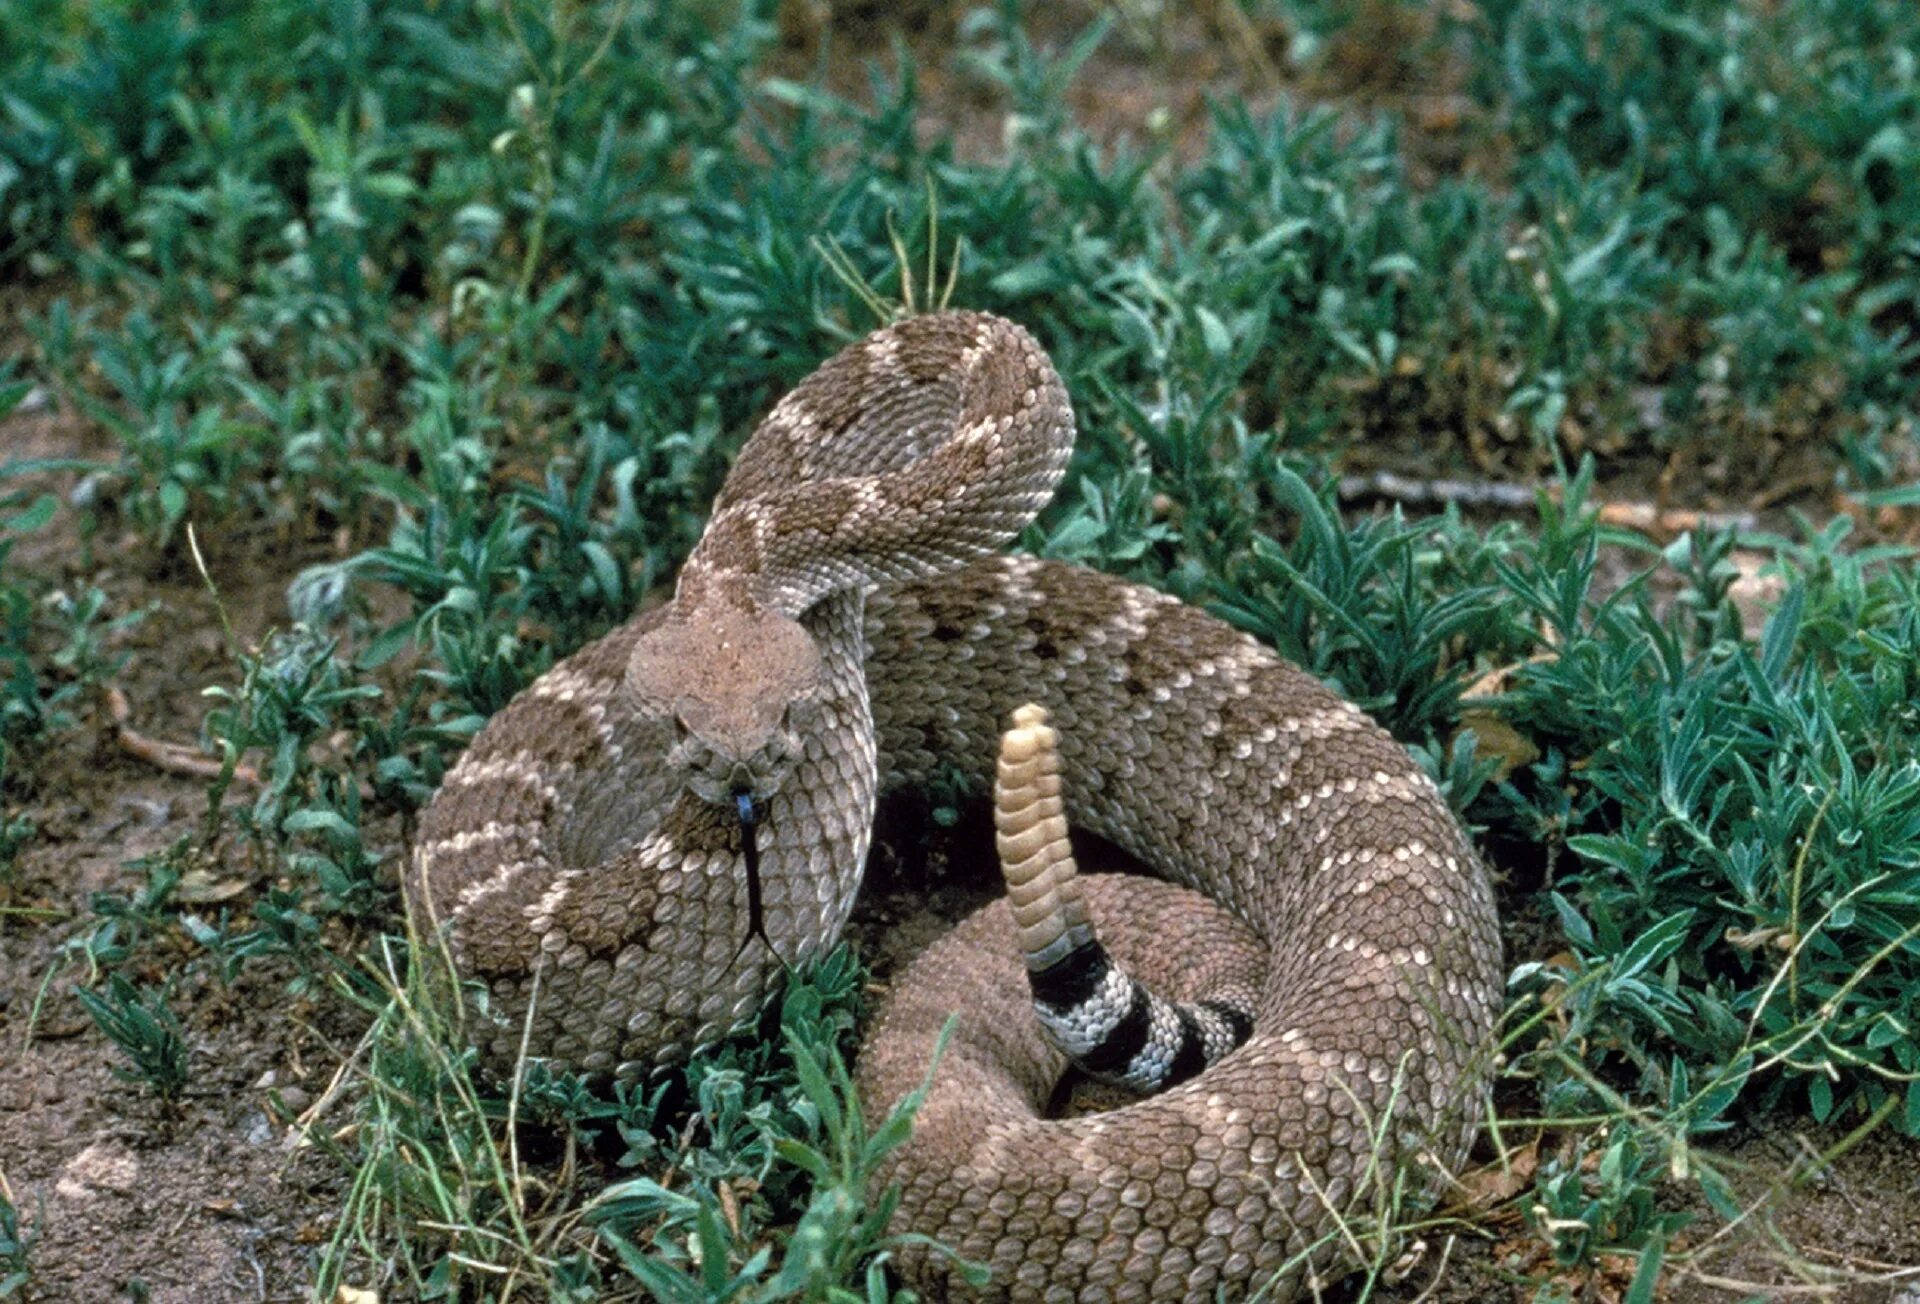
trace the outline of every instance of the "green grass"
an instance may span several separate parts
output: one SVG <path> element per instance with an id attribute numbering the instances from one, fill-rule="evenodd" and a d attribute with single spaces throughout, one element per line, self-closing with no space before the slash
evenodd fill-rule
<path id="1" fill-rule="evenodd" d="M 1817 519 L 1740 540 L 1782 578 L 1778 608 L 1750 634 L 1733 599 L 1735 538 L 1704 531 L 1660 546 L 1597 521 L 1596 498 L 1667 468 L 1739 500 L 1789 473 L 1891 508 L 1914 502 L 1920 398 L 1920 11 L 1901 0 L 1486 2 L 1433 28 L 1434 47 L 1464 58 L 1469 168 L 1416 187 L 1397 118 L 1221 101 L 1196 155 L 1149 133 L 1101 146 L 1062 94 L 1112 26 L 1061 52 L 1039 48 L 1011 0 L 966 15 L 951 68 L 1007 115 L 1006 149 L 980 162 L 916 135 L 917 67 L 879 60 L 867 105 L 767 71 L 777 41 L 768 4 L 106 4 L 32 0 L 0 10 L 0 273 L 27 289 L 26 354 L 0 374 L 0 415 L 38 382 L 83 414 L 107 449 L 70 496 L 85 556 L 127 539 L 123 570 L 191 578 L 191 542 L 265 531 L 302 542 L 290 630 L 241 649 L 203 724 L 217 779 L 198 850 L 244 844 L 277 881 L 214 924 L 157 895 L 84 922 L 65 951 L 150 1082 L 176 1082 L 159 1015 L 113 971 L 176 929 L 224 976 L 273 955 L 305 994 L 357 1003 L 371 1017 L 342 1231 L 321 1262 L 322 1281 L 400 1281 L 424 1297 L 481 1282 L 582 1298 L 620 1288 L 694 1298 L 885 1297 L 864 1175 L 879 1141 L 847 1130 L 845 972 L 826 981 L 832 1017 L 792 1014 L 686 1071 L 691 1114 L 542 1081 L 511 1102 L 485 1096 L 402 944 L 389 856 L 365 821 L 418 809 L 471 734 L 547 664 L 620 619 L 674 571 L 750 421 L 831 351 L 876 323 L 822 247 L 899 297 L 898 231 L 914 266 L 958 260 L 953 300 L 1029 323 L 1068 379 L 1082 432 L 1067 486 L 1022 546 L 1127 574 L 1206 604 L 1343 688 L 1411 745 L 1508 875 L 1508 908 L 1545 918 L 1559 944 L 1515 962 L 1508 1075 L 1523 1105 L 1507 1132 L 1567 1138 L 1535 1182 L 1539 1237 L 1576 1270 L 1619 1248 L 1659 1263 L 1673 1224 L 1647 1202 L 1663 1173 L 1684 1173 L 1724 1213 L 1726 1184 L 1694 1150 L 1740 1099 L 1920 1136 L 1920 605 L 1913 557 Z M 57 511 L 15 465 L 0 473 L 0 883 L 33 835 L 34 761 L 114 664 L 113 637 L 137 601 L 5 564 Z M 1341 515 L 1329 472 L 1405 462 L 1406 472 L 1538 477 L 1556 488 L 1528 521 Z M 634 1177 L 600 1196 L 548 1191 L 508 1146 L 508 1112 L 569 1137 L 619 1136 Z M 1463 692 L 1492 667 L 1515 668 L 1489 709 L 1531 743 L 1534 756 L 1500 775 L 1462 724 Z M 1301 33 L 1337 33 L 1364 5 L 1288 5 Z M 248 804 L 220 804 L 243 760 L 263 775 Z M 1641 567 L 1624 585 L 1600 582 L 1602 550 Z"/>
<path id="2" fill-rule="evenodd" d="M 0 1177 L 0 1300 L 21 1297 L 34 1276 L 31 1255 L 39 1234 L 36 1230 L 22 1227 L 19 1215 L 4 1179 Z M 44 1206 L 38 1212 L 44 1216 Z"/>

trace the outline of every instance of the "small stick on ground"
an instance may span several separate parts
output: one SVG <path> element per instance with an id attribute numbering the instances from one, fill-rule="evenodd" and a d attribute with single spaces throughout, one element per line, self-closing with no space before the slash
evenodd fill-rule
<path id="1" fill-rule="evenodd" d="M 1454 479 L 1421 479 L 1404 476 L 1388 471 L 1376 471 L 1370 474 L 1342 476 L 1338 485 L 1338 494 L 1343 501 L 1381 499 L 1407 506 L 1419 507 L 1457 505 L 1467 508 L 1513 511 L 1531 511 L 1535 505 L 1537 491 L 1534 486 L 1493 481 L 1473 481 Z"/>
<path id="2" fill-rule="evenodd" d="M 1531 512 L 1541 491 L 1558 501 L 1560 487 L 1458 479 L 1418 479 L 1378 470 L 1370 474 L 1342 476 L 1337 487 L 1342 502 L 1380 500 L 1410 507 L 1443 507 L 1451 505 L 1477 510 Z M 1655 503 L 1616 501 L 1595 504 L 1601 523 L 1639 531 L 1656 537 L 1671 538 L 1690 530 L 1730 528 L 1745 532 L 1758 528 L 1758 518 L 1753 512 L 1720 512 L 1664 507 Z"/>
<path id="3" fill-rule="evenodd" d="M 131 708 L 125 693 L 114 685 L 105 689 L 109 714 L 114 726 L 116 741 L 121 750 L 164 772 L 184 777 L 203 780 L 219 779 L 223 771 L 222 763 L 204 755 L 185 745 L 148 738 L 130 725 Z M 242 763 L 235 766 L 231 776 L 232 780 L 258 786 L 263 782 L 256 767 Z"/>

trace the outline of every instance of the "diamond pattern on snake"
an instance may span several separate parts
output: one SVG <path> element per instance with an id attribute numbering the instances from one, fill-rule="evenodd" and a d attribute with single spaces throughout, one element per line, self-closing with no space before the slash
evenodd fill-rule
<path id="1" fill-rule="evenodd" d="M 744 445 L 670 599 L 556 665 L 488 723 L 425 812 L 406 888 L 418 916 L 444 929 L 458 969 L 489 992 L 482 1051 L 507 1066 L 521 1047 L 578 1072 L 635 1078 L 676 1062 L 754 1016 L 787 966 L 820 954 L 841 935 L 859 886 L 878 794 L 955 773 L 988 792 L 1016 709 L 999 812 L 1011 892 L 923 952 L 898 976 L 858 1058 L 861 1102 L 877 1119 L 921 1082 L 948 1016 L 960 1018 L 911 1136 L 882 1173 L 902 1189 L 894 1229 L 926 1233 L 992 1270 L 981 1292 L 916 1242 L 895 1257 L 902 1276 L 929 1296 L 1048 1300 L 1290 1299 L 1343 1256 L 1335 1219 L 1364 1209 L 1403 1167 L 1429 1193 L 1465 1155 L 1479 1110 L 1503 970 L 1490 878 L 1437 790 L 1404 749 L 1356 708 L 1246 635 L 1188 604 L 1096 571 L 999 551 L 1044 507 L 1067 466 L 1075 422 L 1062 380 L 1027 330 L 989 314 L 952 312 L 907 318 L 837 353 L 776 405 Z M 1152 1092 L 1102 1112 L 1055 1119 L 1046 1109 L 1072 1053 L 1083 1066 Z M 1120 845 L 1159 877 L 1079 875 L 1047 850 L 1064 837 L 1056 819 Z"/>

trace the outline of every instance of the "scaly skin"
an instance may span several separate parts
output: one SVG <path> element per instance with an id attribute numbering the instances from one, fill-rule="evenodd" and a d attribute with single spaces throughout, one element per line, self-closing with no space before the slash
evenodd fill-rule
<path id="1" fill-rule="evenodd" d="M 1029 336 L 997 318 L 955 314 L 916 319 L 842 353 L 780 404 L 743 451 L 674 602 L 614 632 L 546 673 L 484 729 L 424 816 L 408 892 L 424 917 L 446 923 L 456 963 L 489 986 L 492 1022 L 476 1025 L 491 1060 L 510 1061 L 532 998 L 531 1051 L 581 1070 L 634 1076 L 674 1061 L 754 1014 L 781 966 L 820 952 L 840 934 L 860 878 L 876 791 L 958 773 L 985 789 L 1007 713 L 1030 699 L 1047 707 L 1058 730 L 1067 815 L 1185 887 L 1089 879 L 1088 900 L 1107 946 L 1143 979 L 1184 1001 L 1222 982 L 1251 982 L 1259 993 L 1251 1041 L 1187 1084 L 1115 1111 L 1066 1121 L 1040 1117 L 1061 1063 L 1035 1029 L 1013 927 L 1002 905 L 968 922 L 903 973 L 860 1058 L 862 1101 L 876 1117 L 920 1081 L 948 1011 L 963 1015 L 912 1139 L 887 1170 L 904 1190 L 895 1226 L 936 1236 L 994 1268 L 988 1295 L 1026 1299 L 1196 1299 L 1249 1294 L 1372 1194 L 1373 1175 L 1416 1162 L 1430 1175 L 1464 1156 L 1501 987 L 1500 947 L 1488 877 L 1433 786 L 1392 738 L 1312 679 L 1212 617 L 1157 593 L 1079 568 L 990 554 L 1042 506 L 1062 470 L 1072 429 L 1063 389 Z M 768 948 L 748 943 L 740 821 L 717 797 L 729 782 L 756 786 Z M 681 666 L 702 629 L 770 632 L 765 701 L 740 692 L 754 646 L 716 648 L 708 666 Z M 904 1275 L 932 1293 L 961 1292 L 942 1261 L 910 1247 L 898 1259 Z M 782 622 L 798 623 L 819 653 L 810 661 Z M 1270 1298 L 1289 1297 L 1299 1265 Z"/>

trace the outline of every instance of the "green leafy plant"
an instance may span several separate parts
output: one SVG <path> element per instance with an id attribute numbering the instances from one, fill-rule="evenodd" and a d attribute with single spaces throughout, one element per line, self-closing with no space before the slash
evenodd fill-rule
<path id="1" fill-rule="evenodd" d="M 304 799 L 316 794 L 317 774 L 311 748 L 322 735 L 352 721 L 358 704 L 381 696 L 378 686 L 356 681 L 352 671 L 335 656 L 336 642 L 302 625 L 288 632 L 271 634 L 260 651 L 241 654 L 242 681 L 237 688 L 213 687 L 206 694 L 219 704 L 208 712 L 205 726 L 221 757 L 223 770 L 208 793 L 211 820 L 242 757 L 254 748 L 268 752 L 259 792 L 248 815 L 252 829 L 263 837 L 274 838 L 315 828 L 324 816 L 309 816 L 306 824 L 290 828 Z"/>
<path id="2" fill-rule="evenodd" d="M 116 1067 L 115 1074 L 123 1080 L 143 1084 L 168 1105 L 177 1101 L 190 1080 L 190 1052 L 183 1029 L 169 1006 L 165 992 L 155 989 L 143 992 L 116 972 L 108 976 L 105 994 L 79 987 L 75 994 L 96 1024 L 132 1063 L 130 1068 Z"/>
<path id="3" fill-rule="evenodd" d="M 0 1300 L 22 1297 L 33 1276 L 31 1255 L 41 1233 L 39 1228 L 44 1225 L 44 1203 L 39 1208 L 36 1228 L 23 1228 L 11 1191 L 4 1178 L 0 1176 Z"/>
<path id="4" fill-rule="evenodd" d="M 1663 1086 L 1659 1044 L 1677 1044 L 1701 1063 L 1726 1063 L 1752 1050 L 1793 1071 L 1773 1089 L 1801 1082 L 1817 1117 L 1831 1116 L 1842 1099 L 1869 1110 L 1903 1097 L 1914 1120 L 1913 1058 L 1887 1030 L 1913 1019 L 1913 943 L 1920 931 L 1920 774 L 1912 761 L 1911 659 L 1904 654 L 1914 618 L 1912 573 L 1868 554 L 1837 554 L 1831 538 L 1782 551 L 1792 582 L 1757 644 L 1740 640 L 1724 594 L 1701 593 L 1663 617 L 1621 591 L 1570 628 L 1564 653 L 1532 664 L 1515 688 L 1514 712 L 1533 734 L 1584 760 L 1574 808 L 1558 815 L 1581 867 L 1570 879 L 1578 901 L 1557 900 L 1562 925 L 1582 958 L 1610 966 L 1590 999 L 1617 1007 L 1606 1048 L 1636 1062 L 1648 1088 Z M 1570 611 L 1544 581 L 1515 570 L 1507 579 L 1543 619 L 1563 621 Z M 1508 784 L 1507 797 L 1545 817 L 1536 801 Z"/>
<path id="5" fill-rule="evenodd" d="M 1593 1268 L 1600 1254 L 1636 1253 L 1647 1283 L 1656 1280 L 1665 1243 L 1691 1220 L 1691 1215 L 1659 1210 L 1655 1188 L 1664 1171 L 1660 1156 L 1646 1153 L 1641 1135 L 1631 1126 L 1618 1126 L 1608 1136 L 1580 1144 L 1564 1157 L 1554 1155 L 1542 1164 L 1527 1211 L 1528 1221 L 1551 1243 L 1556 1261 L 1566 1267 Z"/>
<path id="6" fill-rule="evenodd" d="M 768 1042 L 736 1043 L 713 1061 L 696 1063 L 688 1070 L 711 1143 L 682 1162 L 700 1181 L 689 1191 L 672 1190 L 645 1175 L 614 1185 L 599 1195 L 588 1210 L 627 1272 L 656 1298 L 672 1300 L 894 1299 L 883 1269 L 895 1194 L 874 1190 L 874 1169 L 905 1138 L 926 1088 L 910 1094 L 869 1131 L 839 1045 L 850 1024 L 847 1007 L 859 982 L 859 971 L 843 948 L 787 991 L 780 1006 L 779 1026 L 785 1052 L 781 1061 L 748 1075 L 735 1065 L 766 1060 Z M 765 1224 L 775 1220 L 794 1224 L 769 1243 Z M 635 1227 L 650 1228 L 643 1240 L 634 1236 Z"/>

